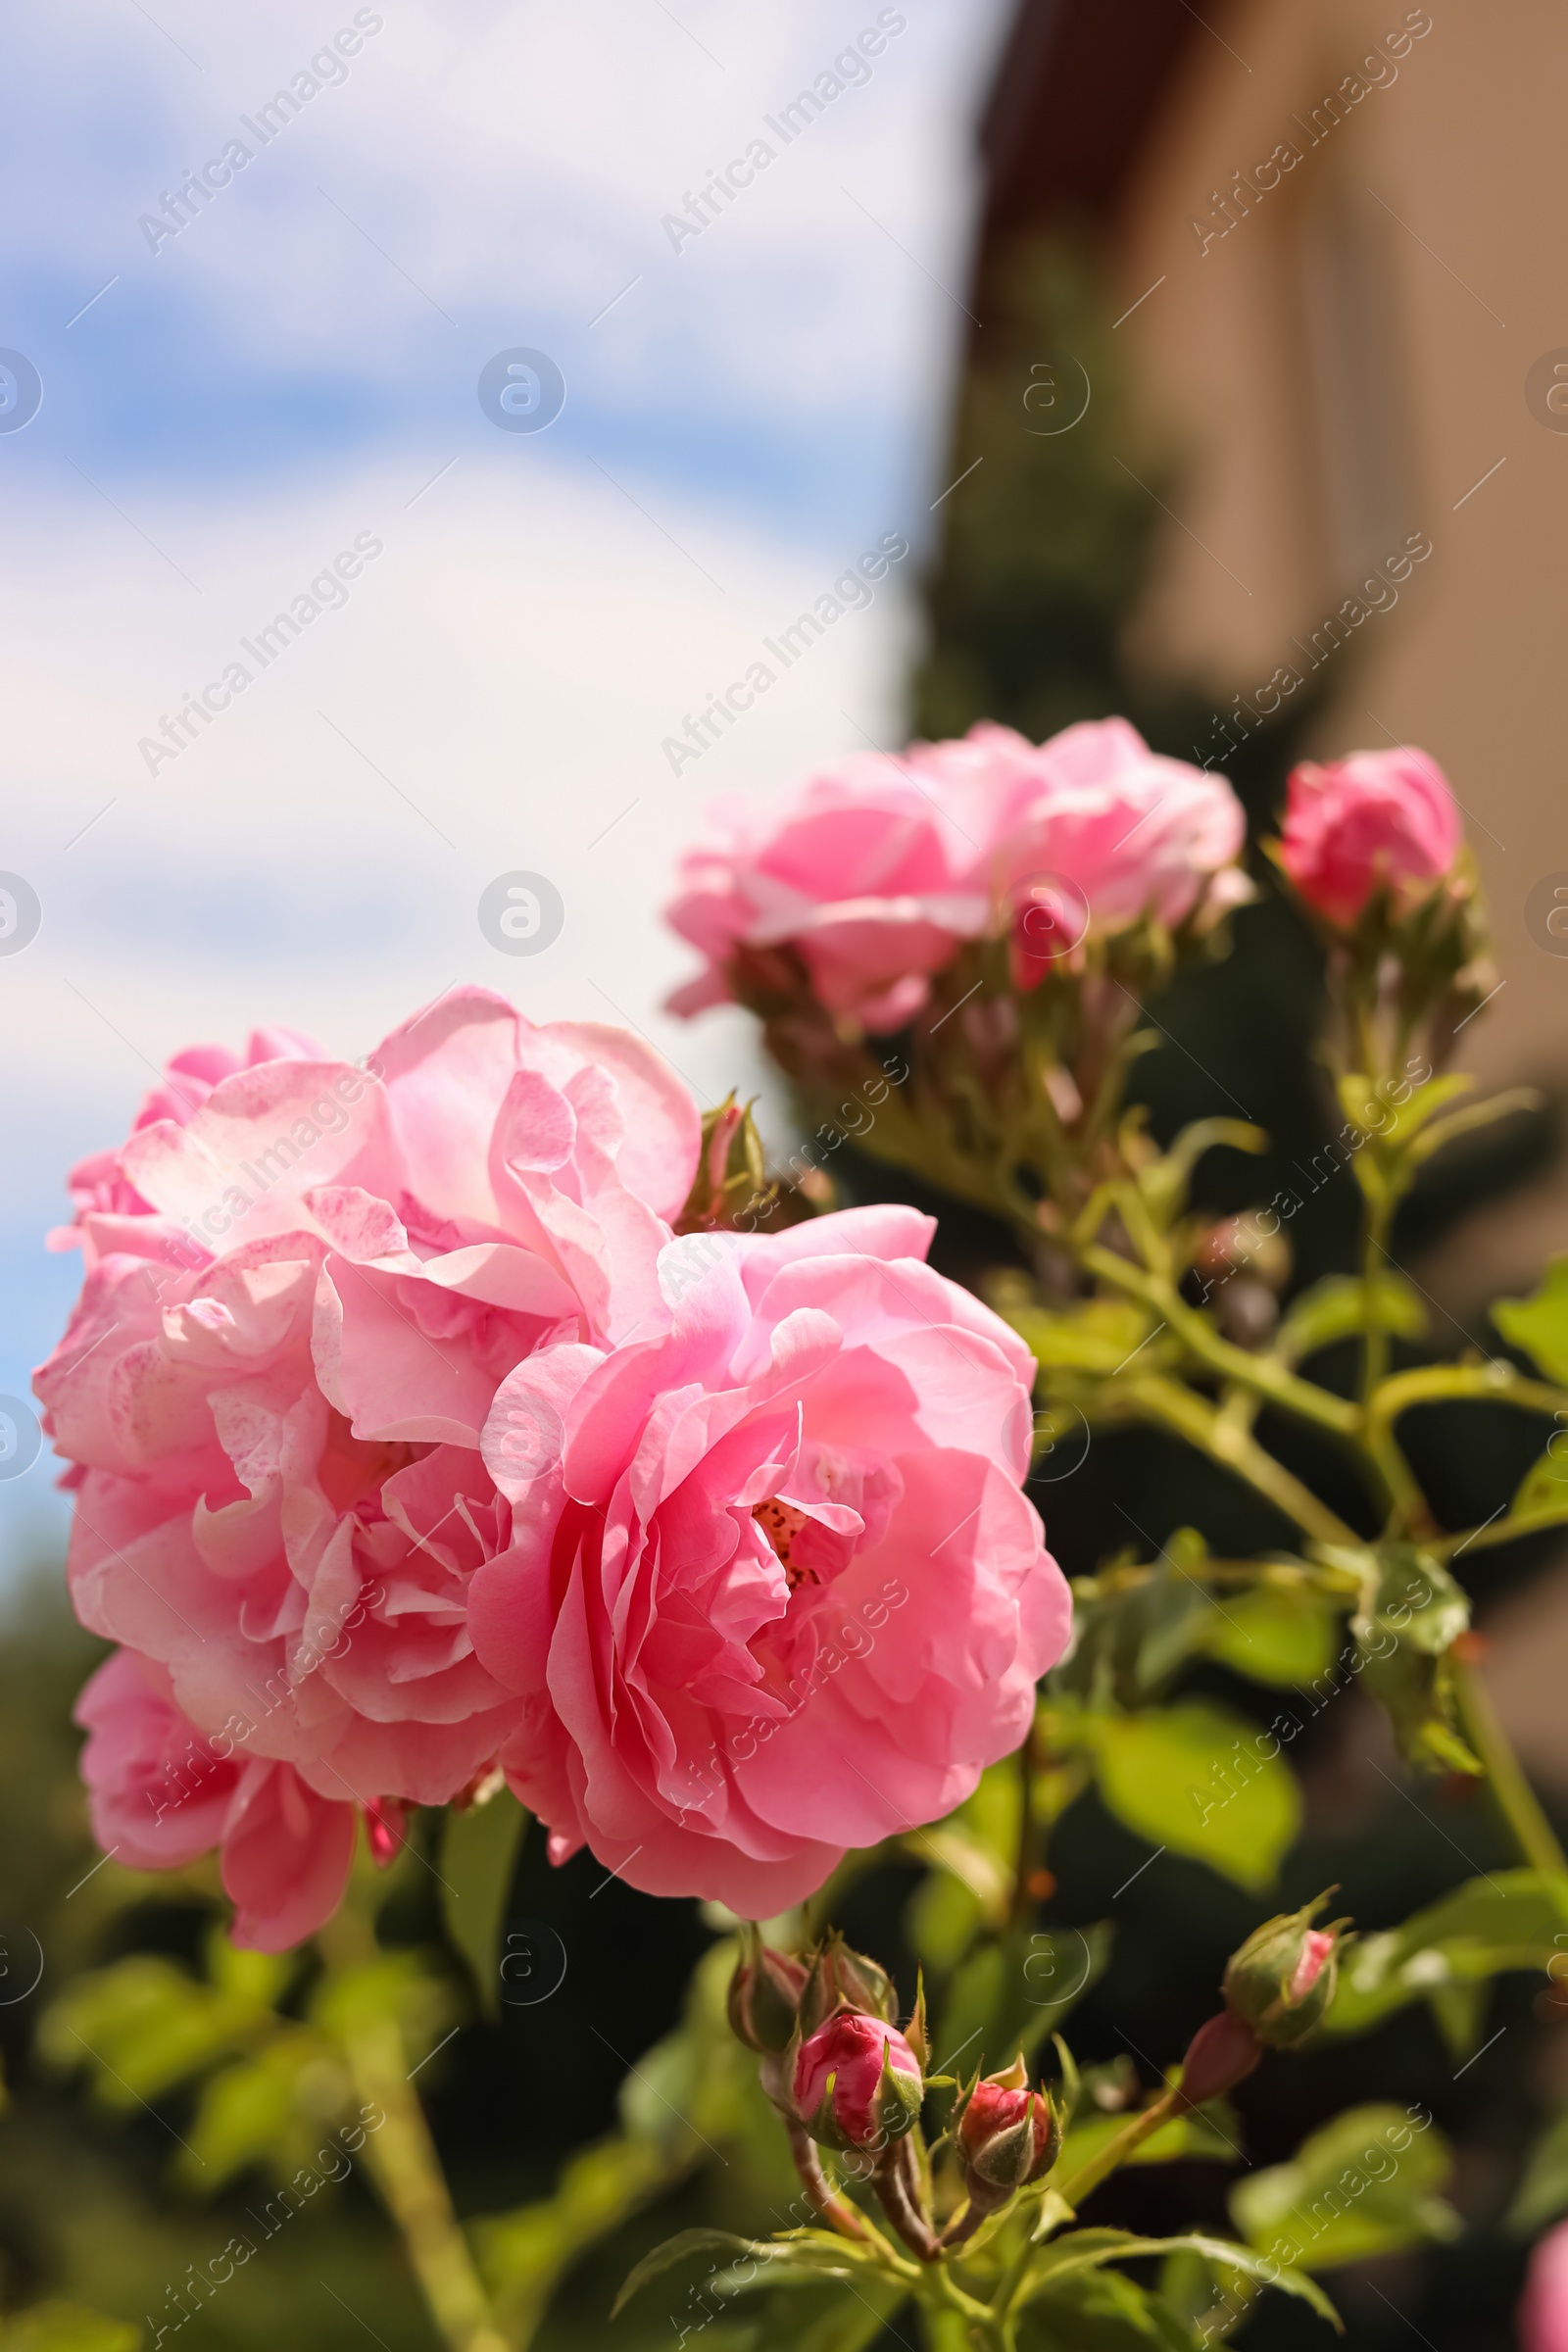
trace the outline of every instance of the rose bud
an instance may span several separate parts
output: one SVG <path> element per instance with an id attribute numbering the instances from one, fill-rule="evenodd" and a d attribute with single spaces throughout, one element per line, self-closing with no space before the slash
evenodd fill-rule
<path id="1" fill-rule="evenodd" d="M 1193 2038 L 1183 2062 L 1180 2089 L 1184 2105 L 1194 2107 L 1226 2093 L 1254 2070 L 1263 2053 L 1263 2044 L 1245 2019 L 1227 2008 L 1206 2022 Z"/>
<path id="2" fill-rule="evenodd" d="M 807 1982 L 807 1969 L 798 1959 L 763 1945 L 759 1929 L 753 1924 L 747 1930 L 746 1948 L 732 1975 L 727 1995 L 727 2012 L 732 2031 L 746 2046 L 760 2053 L 784 2051 L 796 2031 L 801 1998 Z"/>
<path id="3" fill-rule="evenodd" d="M 889 2022 L 898 2016 L 898 1992 L 884 1970 L 866 1956 L 853 1951 L 835 1930 L 816 1948 L 810 1959 L 808 1980 L 801 2003 L 802 2032 L 809 2035 L 843 2005 Z"/>
<path id="4" fill-rule="evenodd" d="M 1445 775 L 1429 756 L 1408 746 L 1387 751 L 1356 753 L 1327 763 L 1302 762 L 1289 776 L 1287 812 L 1274 856 L 1303 901 L 1329 923 L 1342 931 L 1355 922 L 1375 895 L 1385 891 L 1397 913 L 1431 894 L 1453 868 L 1462 845 L 1459 812 Z"/>
<path id="5" fill-rule="evenodd" d="M 1333 1996 L 1337 1974 L 1337 1945 L 1348 1920 L 1341 1920 L 1320 1931 L 1310 1924 L 1329 1899 L 1332 1889 L 1296 1913 L 1278 1916 L 1255 1930 L 1227 1965 L 1222 1988 L 1228 2008 L 1267 2045 L 1286 2047 L 1302 2040 L 1321 2021 Z"/>
<path id="6" fill-rule="evenodd" d="M 1029 2087 L 1027 2068 L 1021 2053 L 1006 2072 L 978 2081 L 963 2105 L 955 2134 L 966 2191 L 972 2205 L 993 2211 L 1020 2188 L 1045 2177 L 1054 2162 L 1060 2146 L 1060 2122 L 1047 2094 Z"/>
<path id="7" fill-rule="evenodd" d="M 888 2021 L 844 2007 L 799 2045 L 790 2085 L 797 2115 L 812 2138 L 831 2148 L 867 2148 L 906 2134 L 916 2120 L 924 2093 L 918 2062 L 904 2035 Z"/>

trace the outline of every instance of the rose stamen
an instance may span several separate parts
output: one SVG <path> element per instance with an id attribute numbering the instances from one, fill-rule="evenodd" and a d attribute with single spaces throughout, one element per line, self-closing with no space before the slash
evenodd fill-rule
<path id="1" fill-rule="evenodd" d="M 774 1496 L 753 1506 L 753 1517 L 761 1528 L 785 1571 L 788 1589 L 792 1593 L 803 1581 L 820 1582 L 816 1569 L 797 1567 L 792 1560 L 792 1541 L 808 1523 L 808 1514 Z"/>

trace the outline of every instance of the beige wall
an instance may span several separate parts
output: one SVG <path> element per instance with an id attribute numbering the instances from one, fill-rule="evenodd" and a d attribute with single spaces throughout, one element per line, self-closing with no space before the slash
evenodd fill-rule
<path id="1" fill-rule="evenodd" d="M 1568 13 L 1558 0 L 1432 0 L 1430 30 L 1315 148 L 1298 122 L 1407 16 L 1401 0 L 1214 0 L 1131 194 L 1120 248 L 1120 304 L 1164 279 L 1116 330 L 1128 345 L 1153 446 L 1174 444 L 1189 462 L 1157 581 L 1138 632 L 1145 654 L 1212 678 L 1218 699 L 1262 685 L 1280 663 L 1307 664 L 1298 647 L 1365 572 L 1363 559 L 1419 530 L 1434 550 L 1400 588 L 1397 608 L 1370 616 L 1318 672 L 1335 698 L 1317 744 L 1325 752 L 1411 739 L 1436 754 L 1469 811 L 1506 987 L 1466 1035 L 1467 1060 L 1493 1078 L 1531 1074 L 1568 1085 L 1568 961 L 1544 953 L 1525 931 L 1525 900 L 1537 879 L 1568 864 L 1568 715 L 1561 684 L 1568 606 L 1568 434 L 1548 430 L 1526 410 L 1525 376 L 1538 356 L 1568 343 L 1568 172 L 1561 127 L 1568 83 Z M 1247 173 L 1288 138 L 1303 157 L 1236 227 L 1201 253 L 1190 222 L 1239 169 Z M 1557 1246 L 1568 1245 L 1568 1213 L 1557 1207 Z"/>

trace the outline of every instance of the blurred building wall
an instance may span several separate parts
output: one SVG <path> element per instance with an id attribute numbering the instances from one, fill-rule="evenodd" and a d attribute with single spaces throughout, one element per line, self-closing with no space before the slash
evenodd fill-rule
<path id="1" fill-rule="evenodd" d="M 1464 1062 L 1494 1082 L 1528 1077 L 1568 1095 L 1568 943 L 1545 929 L 1553 874 L 1568 882 L 1568 757 L 1559 684 L 1568 609 L 1568 417 L 1547 401 L 1557 357 L 1568 367 L 1568 187 L 1558 132 L 1568 71 L 1568 14 L 1549 0 L 1240 0 L 1188 11 L 1179 0 L 1024 0 L 986 128 L 994 174 L 993 238 L 1066 201 L 1097 216 L 1108 234 L 1117 314 L 1148 435 L 1176 454 L 1179 483 L 1134 640 L 1143 662 L 1205 679 L 1220 717 L 1309 680 L 1330 696 L 1313 744 L 1325 753 L 1410 739 L 1434 751 L 1465 807 L 1494 927 L 1502 990 L 1465 1038 Z M 1465 1250 L 1469 1271 L 1494 1279 L 1568 1242 L 1568 1200 L 1560 1175 L 1491 1231 L 1485 1268 Z"/>

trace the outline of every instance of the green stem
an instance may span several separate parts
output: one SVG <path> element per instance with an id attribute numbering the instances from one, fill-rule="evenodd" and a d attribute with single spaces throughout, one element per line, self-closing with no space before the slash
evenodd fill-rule
<path id="1" fill-rule="evenodd" d="M 1053 2184 L 1065 2203 L 1076 2208 L 1149 2137 L 1181 2110 L 1182 2096 L 1179 2087 L 1168 2087 L 1150 2107 L 1143 2110 L 1094 2157 L 1063 2182 Z"/>
<path id="2" fill-rule="evenodd" d="M 1394 1202 L 1385 1196 L 1366 1200 L 1362 1252 L 1362 1280 L 1370 1324 L 1364 1336 L 1361 1394 L 1363 1408 L 1369 1407 L 1373 1394 L 1389 1373 L 1391 1336 L 1371 1310 L 1373 1287 L 1389 1254 L 1387 1246 L 1392 1230 Z"/>
<path id="3" fill-rule="evenodd" d="M 1357 1437 L 1363 1417 L 1358 1406 L 1293 1373 L 1274 1357 L 1255 1354 L 1223 1339 L 1202 1313 L 1187 1304 L 1173 1284 L 1139 1268 L 1117 1253 L 1100 1245 L 1089 1245 L 1078 1252 L 1085 1269 L 1153 1311 L 1204 1365 L 1225 1380 L 1255 1391 L 1267 1400 L 1341 1437 Z"/>
<path id="4" fill-rule="evenodd" d="M 1427 1547 L 1447 1561 L 1460 1551 L 1486 1548 L 1506 1544 L 1526 1535 L 1568 1524 L 1568 1500 L 1558 1512 L 1515 1514 L 1511 1512 L 1466 1532 L 1461 1531 L 1429 1544 Z"/>
<path id="5" fill-rule="evenodd" d="M 366 2160 L 380 2194 L 398 2229 L 428 2310 L 449 2352 L 509 2352 L 506 2340 L 495 2324 L 466 2240 L 454 2213 L 442 2169 L 418 2099 L 409 2085 L 407 2053 L 395 2022 L 384 2013 L 368 2013 L 340 2037 L 340 2046 L 359 2097 L 381 2108 L 386 2123 L 366 2142 Z M 369 1964 L 377 1949 L 369 1924 L 346 1905 L 318 1938 L 330 1969 L 338 1973 Z"/>
<path id="6" fill-rule="evenodd" d="M 1568 1873 L 1568 1860 L 1519 1763 L 1482 1678 L 1472 1664 L 1449 1652 L 1455 1696 L 1465 1734 L 1486 1770 L 1491 1791 L 1525 1863 L 1543 1872 Z"/>
<path id="7" fill-rule="evenodd" d="M 1050 2184 L 1068 2207 L 1076 2208 L 1144 2141 L 1179 2111 L 1182 2098 L 1178 2087 L 1171 2087 L 1130 2121 L 1103 2148 L 1063 2182 Z M 990 2308 L 995 2319 L 1004 2322 L 1023 2284 L 1035 2250 L 1035 2235 L 1031 2233 L 1004 2276 Z"/>
<path id="8" fill-rule="evenodd" d="M 1549 1416 L 1568 1409 L 1568 1390 L 1527 1378 L 1506 1362 L 1495 1358 L 1490 1362 L 1422 1366 L 1386 1380 L 1368 1403 L 1368 1420 L 1391 1425 L 1407 1409 L 1417 1404 L 1463 1398 L 1487 1398 Z"/>
<path id="9" fill-rule="evenodd" d="M 1147 1417 L 1170 1428 L 1200 1450 L 1243 1478 L 1314 1540 L 1339 1547 L 1360 1548 L 1362 1539 L 1248 1433 L 1222 1420 L 1217 1408 L 1180 1383 L 1157 1374 L 1123 1382 L 1124 1391 L 1139 1403 Z"/>

